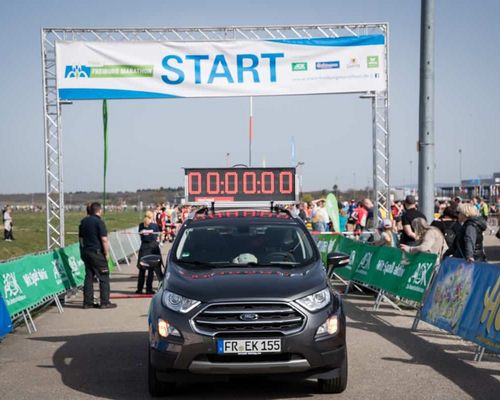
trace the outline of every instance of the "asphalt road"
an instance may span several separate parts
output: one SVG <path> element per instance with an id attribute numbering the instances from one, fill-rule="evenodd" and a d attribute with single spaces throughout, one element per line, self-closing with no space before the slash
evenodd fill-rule
<path id="1" fill-rule="evenodd" d="M 318 395 L 314 381 L 296 382 L 277 381 L 261 378 L 251 378 L 223 383 L 181 385 L 173 398 L 184 399 L 392 399 L 500 399 L 500 358 L 487 353 L 482 363 L 473 362 L 474 346 L 421 322 L 417 333 L 410 331 L 414 311 L 398 312 L 384 304 L 378 312 L 372 311 L 373 297 L 351 295 L 345 298 L 348 328 L 349 381 L 347 390 L 339 395 Z M 64 313 L 59 315 L 54 306 L 36 317 L 37 333 L 29 336 L 22 325 L 0 344 L 0 399 L 86 399 L 95 398 L 118 399 L 149 399 L 146 382 L 147 342 L 147 315 L 149 299 L 141 298 L 114 299 L 119 306 L 113 310 L 81 309 L 81 294 L 67 301 Z M 112 296 L 129 296 L 135 289 L 135 272 L 133 267 L 122 266 L 122 271 L 113 275 Z"/>

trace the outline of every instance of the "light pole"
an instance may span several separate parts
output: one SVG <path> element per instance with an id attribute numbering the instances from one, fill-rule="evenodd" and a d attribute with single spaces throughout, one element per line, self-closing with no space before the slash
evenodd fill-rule
<path id="1" fill-rule="evenodd" d="M 462 149 L 460 148 L 458 149 L 459 157 L 459 183 L 460 191 L 461 193 L 462 181 L 463 177 L 462 176 Z"/>
<path id="2" fill-rule="evenodd" d="M 230 152 L 226 153 L 226 167 L 229 168 L 230 164 L 230 153 L 228 153 Z"/>
<path id="3" fill-rule="evenodd" d="M 302 182 L 302 168 L 300 168 L 299 181 L 299 197 L 300 199 L 300 195 L 303 193 Z M 301 161 L 300 161 L 296 164 L 295 168 L 298 169 L 299 167 L 303 167 L 303 166 L 305 163 Z"/>

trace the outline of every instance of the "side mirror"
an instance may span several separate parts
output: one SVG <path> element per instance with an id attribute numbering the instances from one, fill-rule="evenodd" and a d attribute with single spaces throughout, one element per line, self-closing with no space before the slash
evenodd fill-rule
<path id="1" fill-rule="evenodd" d="M 350 257 L 348 254 L 339 252 L 332 252 L 327 255 L 327 266 L 333 268 L 339 267 L 343 267 L 349 264 Z"/>
<path id="2" fill-rule="evenodd" d="M 152 255 L 147 255 L 140 258 L 139 264 L 142 268 L 146 269 L 150 270 L 149 269 L 153 270 L 157 268 L 161 263 L 161 256 L 154 254 L 150 254 Z"/>

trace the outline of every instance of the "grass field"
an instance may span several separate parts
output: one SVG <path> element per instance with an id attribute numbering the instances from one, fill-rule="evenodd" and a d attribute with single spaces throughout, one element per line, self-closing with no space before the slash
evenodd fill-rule
<path id="1" fill-rule="evenodd" d="M 13 215 L 14 228 L 13 232 L 15 240 L 11 242 L 3 241 L 3 235 L 0 241 L 0 262 L 27 254 L 46 250 L 46 214 L 39 212 L 14 212 Z M 109 231 L 117 230 L 131 227 L 137 225 L 142 219 L 142 213 L 134 212 L 107 212 L 104 219 Z M 80 221 L 86 214 L 77 212 L 65 212 L 65 231 L 66 229 L 65 241 L 67 245 L 74 243 L 78 241 L 78 226 Z"/>

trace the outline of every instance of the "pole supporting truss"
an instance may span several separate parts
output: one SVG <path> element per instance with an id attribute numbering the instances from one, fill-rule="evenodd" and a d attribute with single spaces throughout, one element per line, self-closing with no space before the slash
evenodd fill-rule
<path id="1" fill-rule="evenodd" d="M 64 201 L 61 102 L 58 97 L 58 90 L 56 76 L 56 41 L 106 41 L 115 42 L 138 41 L 184 42 L 197 41 L 254 41 L 274 39 L 287 39 L 333 37 L 349 37 L 365 35 L 381 34 L 385 36 L 385 65 L 388 88 L 388 23 L 357 23 L 345 24 L 250 26 L 203 27 L 117 28 L 42 28 L 41 35 L 43 106 L 44 128 L 45 167 L 47 250 L 64 246 L 64 217 L 65 205 Z M 374 179 L 374 200 L 377 208 L 390 209 L 389 160 L 388 91 L 373 93 L 374 157 L 373 175 Z"/>

